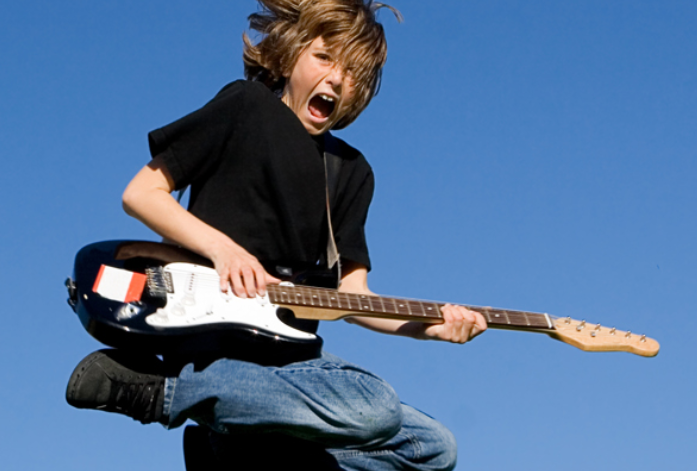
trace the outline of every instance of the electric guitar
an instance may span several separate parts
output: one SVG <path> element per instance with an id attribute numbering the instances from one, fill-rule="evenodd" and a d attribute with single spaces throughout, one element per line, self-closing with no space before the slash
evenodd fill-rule
<path id="1" fill-rule="evenodd" d="M 426 301 L 339 292 L 331 287 L 325 276 L 279 268 L 271 273 L 287 280 L 278 285 L 268 285 L 266 296 L 244 299 L 220 291 L 218 275 L 209 261 L 187 250 L 165 244 L 137 241 L 105 241 L 85 246 L 76 256 L 74 277 L 66 281 L 70 303 L 88 332 L 101 342 L 114 347 L 137 349 L 161 355 L 192 355 L 205 353 L 249 360 L 264 364 L 281 364 L 319 356 L 322 344 L 321 338 L 303 328 L 308 320 L 336 320 L 351 316 L 375 317 L 432 323 L 442 323 L 441 303 Z M 465 307 L 483 314 L 490 328 L 542 333 L 586 351 L 624 351 L 647 357 L 655 356 L 659 350 L 659 343 L 649 337 L 568 318 L 557 318 L 548 314 L 473 306 Z"/>

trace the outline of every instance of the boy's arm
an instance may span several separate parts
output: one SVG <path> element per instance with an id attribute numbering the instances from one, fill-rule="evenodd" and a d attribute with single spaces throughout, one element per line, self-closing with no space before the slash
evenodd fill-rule
<path id="1" fill-rule="evenodd" d="M 129 184 L 123 195 L 123 207 L 128 214 L 138 219 L 161 236 L 201 255 L 211 260 L 220 276 L 220 289 L 227 292 L 229 285 L 238 297 L 254 297 L 257 293 L 264 294 L 266 284 L 281 282 L 266 272 L 258 260 L 226 235 L 205 223 L 187 211 L 170 194 L 175 188 L 174 182 L 162 159 L 156 156 L 152 161 L 139 172 Z"/>
<path id="2" fill-rule="evenodd" d="M 383 333 L 399 335 L 425 340 L 440 340 L 458 343 L 465 343 L 485 331 L 487 327 L 486 321 L 481 314 L 464 308 L 465 307 L 447 304 L 442 308 L 444 323 L 440 324 L 432 324 L 385 319 L 360 317 L 352 317 L 346 318 L 347 322 L 355 324 Z M 353 263 L 345 263 L 342 267 L 343 274 L 339 290 L 345 292 L 368 294 L 374 295 L 369 289 L 367 283 L 367 270 L 365 266 Z"/>

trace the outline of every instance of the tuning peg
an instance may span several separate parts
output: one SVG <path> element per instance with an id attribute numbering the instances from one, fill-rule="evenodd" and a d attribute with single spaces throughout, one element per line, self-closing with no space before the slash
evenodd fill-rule
<path id="1" fill-rule="evenodd" d="M 614 327 L 612 327 L 609 333 L 611 334 L 609 335 L 615 335 L 616 331 L 616 328 Z"/>
<path id="2" fill-rule="evenodd" d="M 646 342 L 646 336 L 645 334 L 641 336 L 640 341 L 641 342 Z"/>
<path id="3" fill-rule="evenodd" d="M 580 324 L 576 327 L 576 330 L 579 331 L 583 330 L 585 328 L 586 322 L 585 320 L 582 320 Z"/>
<path id="4" fill-rule="evenodd" d="M 600 331 L 601 327 L 601 324 L 597 324 L 595 328 L 596 331 Z"/>
<path id="5" fill-rule="evenodd" d="M 564 322 L 567 324 L 570 324 L 571 322 L 571 317 L 566 317 L 568 318 L 565 318 Z"/>
<path id="6" fill-rule="evenodd" d="M 631 331 L 628 331 L 625 336 L 627 338 L 631 338 Z"/>

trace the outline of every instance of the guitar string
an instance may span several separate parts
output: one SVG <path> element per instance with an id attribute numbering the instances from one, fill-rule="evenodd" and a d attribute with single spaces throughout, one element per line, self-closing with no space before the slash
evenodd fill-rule
<path id="1" fill-rule="evenodd" d="M 394 310 L 370 308 L 364 311 L 368 312 L 398 314 L 411 314 L 410 309 L 419 309 L 424 316 L 431 315 L 438 318 L 442 317 L 440 309 L 445 303 L 404 298 L 396 298 L 340 292 L 326 288 L 297 285 L 287 287 L 276 285 L 269 285 L 269 291 L 277 291 L 276 296 L 283 296 L 278 291 L 285 289 L 291 290 L 304 296 L 315 294 L 322 297 L 338 296 L 340 301 L 355 302 L 359 305 L 361 300 L 367 300 L 370 305 L 374 302 L 383 306 L 385 302 L 394 304 Z M 464 307 L 485 315 L 490 323 L 523 325 L 538 324 L 543 327 L 547 325 L 544 314 L 537 313 L 462 305 Z M 195 273 L 195 283 L 210 288 L 219 288 L 219 276 L 215 274 L 207 274 Z M 170 272 L 187 276 L 191 275 L 191 271 L 169 268 Z M 440 307 L 437 312 L 427 312 L 423 306 L 430 304 Z M 290 297 L 288 301 L 298 305 L 309 305 L 305 302 L 295 301 Z M 339 306 L 323 305 L 326 309 L 339 309 Z M 500 318 L 496 314 L 506 316 L 507 320 Z M 416 314 L 409 317 L 423 317 Z M 408 307 L 406 303 L 416 303 Z M 529 322 L 531 315 L 534 322 Z M 398 307 L 397 303 L 404 304 Z"/>

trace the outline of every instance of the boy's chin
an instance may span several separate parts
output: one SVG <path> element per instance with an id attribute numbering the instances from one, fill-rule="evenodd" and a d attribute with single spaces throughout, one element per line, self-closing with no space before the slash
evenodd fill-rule
<path id="1" fill-rule="evenodd" d="M 304 126 L 310 135 L 320 135 L 325 133 L 330 130 L 333 125 L 329 120 L 320 123 L 313 121 L 304 123 Z"/>

